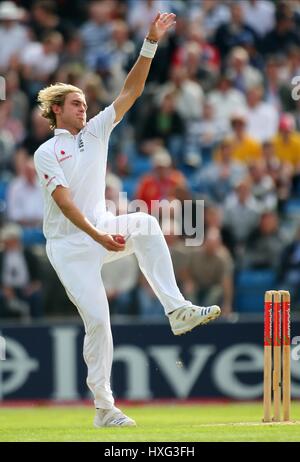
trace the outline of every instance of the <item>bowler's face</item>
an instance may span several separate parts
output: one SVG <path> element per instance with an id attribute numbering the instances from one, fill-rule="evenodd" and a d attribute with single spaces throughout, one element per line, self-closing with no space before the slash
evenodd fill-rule
<path id="1" fill-rule="evenodd" d="M 70 126 L 79 131 L 86 125 L 86 115 L 87 105 L 84 96 L 80 93 L 73 92 L 68 94 L 65 99 L 64 105 L 63 105 L 61 113 L 61 121 L 68 126 Z"/>

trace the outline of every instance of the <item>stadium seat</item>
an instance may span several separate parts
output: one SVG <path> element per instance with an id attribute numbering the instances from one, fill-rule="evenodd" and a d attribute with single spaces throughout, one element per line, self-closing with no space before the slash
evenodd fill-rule
<path id="1" fill-rule="evenodd" d="M 264 305 L 264 292 L 271 289 L 276 289 L 276 273 L 272 270 L 242 270 L 237 273 L 235 283 L 235 307 L 237 312 L 262 312 Z"/>
<path id="2" fill-rule="evenodd" d="M 24 228 L 23 231 L 22 241 L 24 246 L 29 246 L 41 244 L 45 244 L 45 238 L 41 229 L 31 228 L 28 229 Z"/>
<path id="3" fill-rule="evenodd" d="M 150 172 L 152 170 L 152 166 L 151 161 L 149 158 L 135 157 L 132 161 L 132 176 L 137 177 L 138 177 L 145 174 Z"/>
<path id="4" fill-rule="evenodd" d="M 0 199 L 1 201 L 5 201 L 6 200 L 6 196 L 8 185 L 9 183 L 6 181 L 0 180 Z"/>
<path id="5" fill-rule="evenodd" d="M 123 191 L 127 193 L 129 201 L 130 200 L 132 200 L 134 198 L 137 187 L 139 180 L 139 178 L 128 177 L 124 179 L 122 179 L 123 187 Z"/>

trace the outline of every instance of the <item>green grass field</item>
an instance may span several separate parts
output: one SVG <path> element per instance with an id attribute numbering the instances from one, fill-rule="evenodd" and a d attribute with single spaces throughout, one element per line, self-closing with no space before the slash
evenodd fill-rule
<path id="1" fill-rule="evenodd" d="M 134 428 L 104 429 L 94 429 L 92 425 L 93 415 L 93 409 L 88 407 L 41 407 L 19 408 L 1 408 L 0 413 L 0 441 L 19 442 L 43 442 L 47 441 L 58 442 L 125 442 L 211 442 L 278 441 L 283 442 L 300 441 L 300 403 L 293 403 L 292 410 L 293 423 L 261 424 L 262 404 L 256 404 L 182 405 L 175 405 L 135 406 L 128 408 L 121 408 L 137 421 L 138 426 Z"/>

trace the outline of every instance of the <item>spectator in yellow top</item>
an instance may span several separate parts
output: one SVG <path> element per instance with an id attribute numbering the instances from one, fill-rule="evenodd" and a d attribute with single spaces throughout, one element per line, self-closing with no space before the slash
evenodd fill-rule
<path id="1" fill-rule="evenodd" d="M 247 117 L 244 111 L 238 110 L 233 113 L 232 114 L 230 119 L 231 123 L 232 133 L 231 139 L 232 143 L 232 160 L 235 161 L 246 164 L 248 164 L 254 160 L 261 158 L 261 147 L 260 143 L 248 135 L 246 127 L 247 127 Z M 215 155 L 215 160 L 219 162 L 218 151 Z"/>
<path id="2" fill-rule="evenodd" d="M 274 145 L 276 157 L 277 157 L 284 163 L 288 163 L 292 165 L 295 169 L 300 167 L 300 135 L 295 129 L 295 121 L 292 115 L 286 113 L 281 116 L 279 124 L 279 130 L 277 134 L 274 138 Z"/>

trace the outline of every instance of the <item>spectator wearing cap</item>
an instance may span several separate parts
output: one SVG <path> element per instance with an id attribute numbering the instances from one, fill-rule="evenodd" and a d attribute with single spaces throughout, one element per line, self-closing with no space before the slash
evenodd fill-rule
<path id="1" fill-rule="evenodd" d="M 10 66 L 11 60 L 16 57 L 20 56 L 21 52 L 30 41 L 28 32 L 25 26 L 20 23 L 24 15 L 24 11 L 11 1 L 4 1 L 0 3 L 0 41 L 1 45 L 0 62 L 0 72 L 5 73 Z"/>
<path id="2" fill-rule="evenodd" d="M 238 109 L 233 112 L 230 119 L 231 121 L 232 134 L 231 138 L 233 147 L 232 150 L 232 159 L 238 162 L 242 163 L 247 164 L 252 161 L 261 157 L 261 148 L 259 143 L 251 137 L 249 135 L 247 132 L 247 115 L 245 111 Z M 218 160 L 218 152 L 216 152 L 215 160 Z"/>
<path id="3" fill-rule="evenodd" d="M 279 118 L 276 109 L 270 104 L 263 101 L 263 86 L 256 86 L 247 90 L 247 131 L 250 137 L 261 143 L 273 138 L 277 132 Z"/>
<path id="4" fill-rule="evenodd" d="M 246 24 L 243 10 L 242 5 L 238 2 L 230 2 L 231 21 L 220 25 L 215 34 L 214 43 L 219 50 L 223 60 L 224 60 L 233 48 L 242 45 L 245 39 L 245 35 L 250 36 L 255 44 L 257 41 L 257 36 L 254 30 L 250 26 Z"/>
<path id="5" fill-rule="evenodd" d="M 1 246 L 0 247 L 0 317 L 22 317 L 26 319 L 30 316 L 35 318 L 43 316 L 43 307 L 39 263 L 33 252 L 29 249 L 24 249 L 22 245 L 22 230 L 17 224 L 7 223 L 2 229 L 0 233 Z"/>
<path id="6" fill-rule="evenodd" d="M 277 135 L 273 138 L 274 143 L 274 147 L 276 155 L 283 163 L 290 163 L 295 170 L 300 164 L 300 135 L 295 129 L 295 122 L 293 116 L 290 114 L 286 113 L 281 115 L 279 125 L 279 129 Z"/>
<path id="7" fill-rule="evenodd" d="M 177 186 L 184 186 L 186 182 L 184 175 L 180 171 L 173 168 L 171 157 L 167 150 L 159 147 L 152 157 L 153 171 L 142 177 L 138 185 L 136 196 L 136 199 L 143 200 L 148 208 L 148 212 L 155 215 L 157 211 L 152 201 L 159 201 L 163 199 L 172 200 L 174 197 L 174 191 Z"/>
<path id="8" fill-rule="evenodd" d="M 246 108 L 246 100 L 244 94 L 239 90 L 233 87 L 233 80 L 231 76 L 227 73 L 220 75 L 215 89 L 214 89 L 209 93 L 208 98 L 209 103 L 213 105 L 215 116 L 223 123 L 229 123 L 230 118 L 233 108 Z"/>

